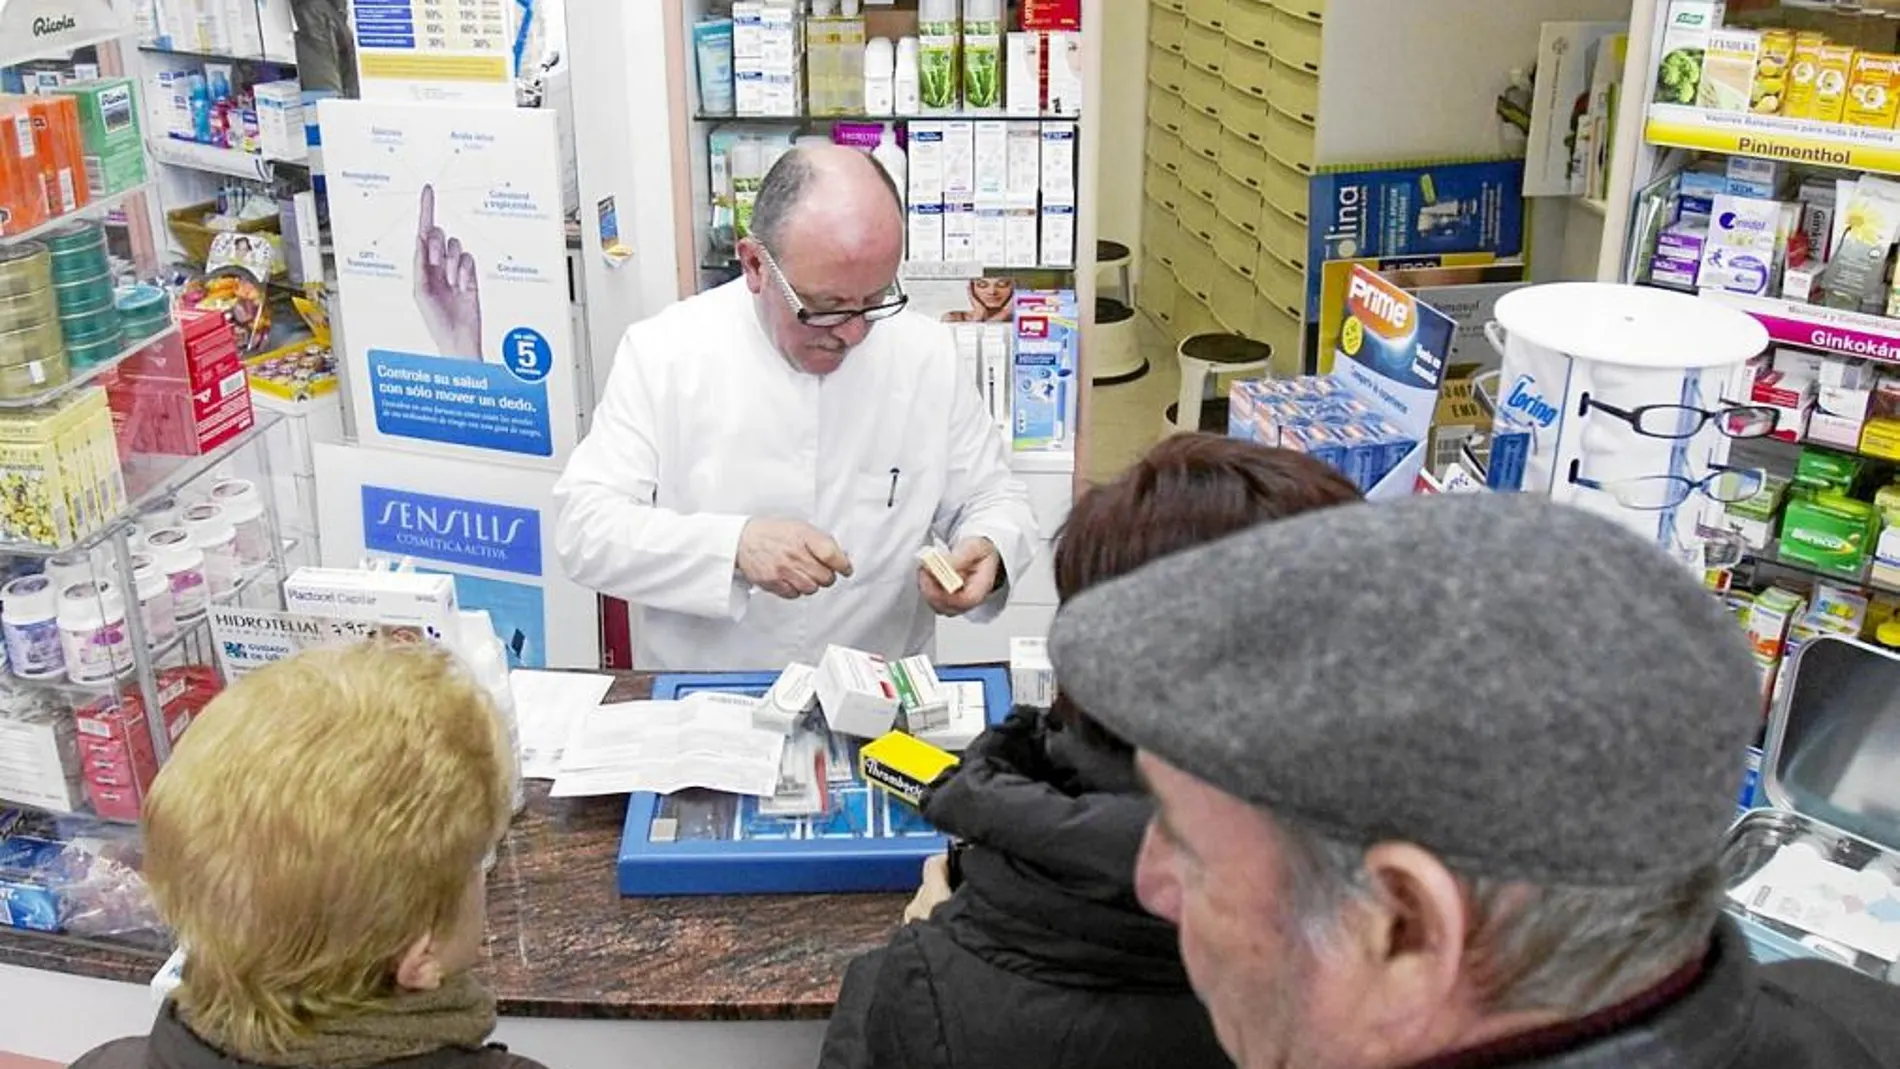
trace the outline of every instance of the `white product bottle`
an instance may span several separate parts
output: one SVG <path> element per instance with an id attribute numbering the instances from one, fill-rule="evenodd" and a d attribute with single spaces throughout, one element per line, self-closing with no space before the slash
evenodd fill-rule
<path id="1" fill-rule="evenodd" d="M 885 116 L 894 114 L 895 98 L 895 47 L 890 38 L 872 38 L 865 46 L 863 59 L 864 71 L 864 102 L 865 114 L 871 116 Z"/>
<path id="2" fill-rule="evenodd" d="M 896 44 L 893 81 L 894 114 L 901 116 L 914 116 L 922 113 L 920 78 L 920 45 L 918 37 L 908 36 L 900 39 Z"/>
<path id="3" fill-rule="evenodd" d="M 456 647 L 477 681 L 490 695 L 502 724 L 507 742 L 512 812 L 519 814 L 525 806 L 525 795 L 521 773 L 521 748 L 517 715 L 513 699 L 505 651 L 495 631 L 489 613 L 484 610 L 463 610 L 458 613 L 459 629 Z"/>
<path id="4" fill-rule="evenodd" d="M 906 206 L 907 180 L 907 155 L 897 143 L 893 124 L 885 123 L 882 129 L 879 143 L 870 155 L 884 168 L 896 187 L 900 206 Z"/>

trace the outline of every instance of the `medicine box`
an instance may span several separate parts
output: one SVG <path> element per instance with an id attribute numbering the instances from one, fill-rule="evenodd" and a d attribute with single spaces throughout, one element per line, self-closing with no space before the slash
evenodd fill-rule
<path id="1" fill-rule="evenodd" d="M 146 181 L 143 138 L 133 82 L 126 78 L 109 78 L 70 84 L 60 91 L 76 100 L 91 196 L 98 197 L 121 193 Z"/>
<path id="2" fill-rule="evenodd" d="M 860 754 L 860 773 L 866 782 L 890 793 L 914 806 L 919 804 L 923 791 L 941 774 L 959 763 L 955 756 L 908 734 L 891 732 L 862 747 Z"/>
<path id="3" fill-rule="evenodd" d="M 924 656 L 912 656 L 889 665 L 890 676 L 896 688 L 904 729 L 915 736 L 941 730 L 949 725 L 952 716 L 953 696 L 940 680 L 929 658 Z"/>
<path id="4" fill-rule="evenodd" d="M 457 605 L 453 577 L 431 573 L 302 567 L 283 584 L 287 611 L 325 618 L 365 623 L 423 635 L 440 642 L 457 624 Z"/>
<path id="5" fill-rule="evenodd" d="M 253 89 L 256 105 L 261 154 L 272 159 L 301 160 L 307 155 L 305 118 L 301 85 L 296 79 L 257 84 Z"/>
<path id="6" fill-rule="evenodd" d="M 1056 690 L 1056 682 L 1046 638 L 1017 636 L 1010 639 L 1010 680 L 1014 702 L 1019 705 L 1046 709 L 1052 706 Z"/>
<path id="7" fill-rule="evenodd" d="M 0 711 L 0 796 L 15 803 L 60 812 L 72 812 L 83 804 L 79 757 L 73 719 L 62 709 L 48 706 Z"/>
<path id="8" fill-rule="evenodd" d="M 828 726 L 833 732 L 860 738 L 876 738 L 889 732 L 895 722 L 899 707 L 897 692 L 886 661 L 876 655 L 835 645 L 827 648 L 820 661 L 816 684 L 817 695 Z"/>
<path id="9" fill-rule="evenodd" d="M 753 720 L 756 727 L 789 735 L 801 719 L 817 705 L 816 667 L 796 662 L 787 665 L 754 711 Z"/>

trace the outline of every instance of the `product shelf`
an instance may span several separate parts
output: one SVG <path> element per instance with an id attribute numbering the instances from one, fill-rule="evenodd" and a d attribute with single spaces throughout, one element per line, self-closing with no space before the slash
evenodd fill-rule
<path id="1" fill-rule="evenodd" d="M 793 115 L 745 115 L 708 113 L 694 112 L 694 121 L 700 123 L 721 123 L 725 122 L 779 124 L 808 123 L 894 123 L 962 121 L 1003 122 L 1080 122 L 1081 116 L 1041 113 L 1032 115 L 962 111 L 915 115 L 870 115 L 866 114 L 824 115 L 801 114 Z"/>
<path id="2" fill-rule="evenodd" d="M 265 182 L 273 180 L 277 165 L 301 169 L 308 167 L 304 160 L 279 159 L 241 151 L 168 138 L 154 138 L 148 139 L 147 148 L 154 161 L 165 165 Z"/>
<path id="3" fill-rule="evenodd" d="M 1761 322 L 1773 342 L 1796 346 L 1830 354 L 1900 364 L 1900 320 L 1886 318 L 1779 299 L 1748 296 L 1705 289 L 1700 296 L 1737 308 Z"/>
<path id="4" fill-rule="evenodd" d="M 155 182 L 147 181 L 113 194 L 95 198 L 85 205 L 70 212 L 61 214 L 33 227 L 15 234 L 0 236 L 0 244 L 11 244 L 32 239 L 47 233 L 74 220 L 88 217 L 117 208 L 130 197 L 150 191 L 155 187 Z"/>
<path id="5" fill-rule="evenodd" d="M 36 394 L 16 399 L 0 399 L 0 410 L 31 408 L 52 402 L 89 384 L 109 372 L 115 370 L 130 357 L 176 333 L 178 328 L 175 324 L 163 330 L 131 343 L 112 358 L 81 370 L 73 372 L 66 382 Z"/>
<path id="6" fill-rule="evenodd" d="M 1653 104 L 1648 111 L 1644 137 L 1649 145 L 1900 176 L 1900 130 L 1875 128 L 1736 112 L 1719 112 L 1683 105 Z"/>
<path id="7" fill-rule="evenodd" d="M 203 52 L 174 48 L 167 48 L 148 43 L 138 45 L 138 51 L 146 54 L 177 57 L 212 63 L 246 63 L 267 64 L 295 69 L 298 65 L 295 57 L 283 58 L 264 55 L 244 55 Z"/>
<path id="8" fill-rule="evenodd" d="M 1871 563 L 1857 574 L 1849 574 L 1797 561 L 1785 559 L 1781 554 L 1778 540 L 1763 551 L 1752 551 L 1744 558 L 1760 566 L 1765 566 L 1795 572 L 1829 581 L 1855 586 L 1861 589 L 1896 594 L 1900 594 L 1900 586 L 1876 582 L 1871 579 Z"/>
<path id="9" fill-rule="evenodd" d="M 194 456 L 147 454 L 136 457 L 134 463 L 126 465 L 125 476 L 128 492 L 128 504 L 118 515 L 81 539 L 59 546 L 13 541 L 0 541 L 0 553 L 41 558 L 90 550 L 102 544 L 147 506 L 161 498 L 175 494 L 203 475 L 232 457 L 266 433 L 285 417 L 275 412 L 257 409 L 252 426 L 211 451 Z"/>

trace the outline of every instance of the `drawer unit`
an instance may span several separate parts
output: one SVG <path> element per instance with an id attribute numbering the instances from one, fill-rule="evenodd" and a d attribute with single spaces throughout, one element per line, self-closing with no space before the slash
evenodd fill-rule
<path id="1" fill-rule="evenodd" d="M 1289 310 L 1304 311 L 1307 300 L 1307 274 L 1281 262 L 1270 254 L 1262 254 L 1257 257 L 1256 280 L 1259 290 L 1276 304 Z"/>
<path id="2" fill-rule="evenodd" d="M 1304 226 L 1310 220 L 1310 181 L 1308 177 L 1275 159 L 1269 157 L 1265 177 L 1264 193 L 1267 203 Z"/>
<path id="3" fill-rule="evenodd" d="M 1286 14 L 1317 25 L 1323 21 L 1328 0 L 1269 0 L 1271 6 Z"/>
<path id="4" fill-rule="evenodd" d="M 1190 196 L 1183 199 L 1177 214 L 1185 240 L 1180 245 L 1176 265 L 1178 270 L 1196 252 L 1195 243 L 1206 246 L 1211 257 L 1215 225 L 1220 222 L 1217 209 L 1212 201 Z"/>
<path id="5" fill-rule="evenodd" d="M 1216 209 L 1225 220 L 1246 234 L 1249 245 L 1257 247 L 1261 240 L 1261 219 L 1264 203 L 1261 193 L 1223 171 L 1217 193 Z M 1246 264 L 1251 268 L 1252 258 L 1251 253 L 1248 258 L 1231 262 Z"/>
<path id="6" fill-rule="evenodd" d="M 1182 72 L 1180 94 L 1191 111 L 1195 111 L 1212 118 L 1218 118 L 1221 112 L 1226 91 L 1225 85 L 1220 75 L 1212 74 L 1193 66 L 1186 66 Z"/>
<path id="7" fill-rule="evenodd" d="M 1144 255 L 1172 268 L 1180 243 L 1181 229 L 1176 216 L 1176 209 L 1169 207 L 1165 208 L 1150 200 L 1144 207 L 1141 230 Z"/>
<path id="8" fill-rule="evenodd" d="M 1216 203 L 1223 178 L 1217 164 L 1197 155 L 1189 154 L 1184 158 L 1181 172 L 1182 202 L 1199 200 L 1211 206 Z"/>
<path id="9" fill-rule="evenodd" d="M 1156 11 L 1166 11 L 1184 15 L 1189 5 L 1189 0 L 1153 0 L 1153 6 Z"/>
<path id="10" fill-rule="evenodd" d="M 1275 58 L 1315 74 L 1321 73 L 1322 51 L 1322 31 L 1320 23 L 1288 12 L 1284 7 L 1276 13 L 1273 36 L 1270 50 Z"/>
<path id="11" fill-rule="evenodd" d="M 1182 190 L 1178 175 L 1170 172 L 1150 161 L 1145 169 L 1144 178 L 1144 192 L 1147 198 L 1171 213 L 1177 211 Z"/>
<path id="12" fill-rule="evenodd" d="M 1301 357 L 1303 329 L 1302 321 L 1256 293 L 1248 336 L 1272 347 L 1271 369 L 1275 377 L 1295 377 L 1303 372 Z"/>
<path id="13" fill-rule="evenodd" d="M 1263 101 L 1267 100 L 1271 91 L 1273 60 L 1269 54 L 1229 39 L 1226 43 L 1226 60 L 1223 79 L 1230 89 L 1238 89 L 1252 98 Z"/>
<path id="14" fill-rule="evenodd" d="M 1180 290 L 1175 302 L 1176 319 L 1185 327 L 1185 316 L 1192 313 L 1196 302 L 1200 303 L 1203 313 L 1212 300 L 1212 288 L 1216 272 L 1225 270 L 1213 255 L 1211 248 L 1202 246 L 1195 261 L 1176 267 L 1176 277 Z"/>
<path id="15" fill-rule="evenodd" d="M 1263 148 L 1231 129 L 1223 129 L 1220 144 L 1220 166 L 1224 174 L 1242 182 L 1259 194 L 1263 189 L 1268 158 Z"/>
<path id="16" fill-rule="evenodd" d="M 1263 209 L 1260 219 L 1261 248 L 1264 253 L 1285 264 L 1302 271 L 1308 267 L 1308 228 L 1269 205 Z"/>
<path id="17" fill-rule="evenodd" d="M 1316 125 L 1320 104 L 1320 85 L 1318 76 L 1289 64 L 1273 62 L 1269 84 L 1269 97 L 1275 108 L 1299 119 L 1308 125 Z"/>
<path id="18" fill-rule="evenodd" d="M 1211 298 L 1203 297 L 1193 294 L 1188 294 L 1178 302 L 1175 328 L 1177 344 L 1182 339 L 1196 335 L 1223 331 L 1224 327 L 1211 310 L 1210 305 Z"/>
<path id="19" fill-rule="evenodd" d="M 1224 68 L 1227 45 L 1226 35 L 1220 29 L 1212 29 L 1190 20 L 1186 25 L 1185 40 L 1185 57 L 1190 65 L 1217 76 L 1221 74 Z"/>
<path id="20" fill-rule="evenodd" d="M 1216 277 L 1210 307 L 1225 332 L 1246 335 L 1251 327 L 1257 298 L 1252 279 L 1233 270 L 1223 270 Z"/>
<path id="21" fill-rule="evenodd" d="M 1152 258 L 1144 256 L 1136 303 L 1138 309 L 1165 326 L 1172 326 L 1180 291 L 1170 266 Z"/>
<path id="22" fill-rule="evenodd" d="M 1227 0 L 1226 33 L 1230 40 L 1263 52 L 1268 50 L 1275 23 L 1275 9 L 1267 0 Z"/>
<path id="23" fill-rule="evenodd" d="M 1181 129 L 1181 122 L 1188 109 L 1186 103 L 1177 93 L 1158 87 L 1150 87 L 1147 105 L 1149 122 L 1178 135 Z"/>
<path id="24" fill-rule="evenodd" d="M 1221 120 L 1224 127 L 1263 149 L 1270 133 L 1270 108 L 1267 101 L 1248 95 L 1232 87 L 1227 87 L 1227 99 L 1221 111 Z"/>
<path id="25" fill-rule="evenodd" d="M 1148 35 L 1151 45 L 1176 54 L 1183 52 L 1186 36 L 1187 20 L 1183 14 L 1158 7 L 1150 13 Z"/>
<path id="26" fill-rule="evenodd" d="M 1190 23 L 1219 32 L 1224 32 L 1227 14 L 1226 5 L 1222 0 L 1189 0 L 1184 12 Z"/>
<path id="27" fill-rule="evenodd" d="M 1305 174 L 1312 175 L 1316 161 L 1316 129 L 1312 126 L 1270 104 L 1268 119 L 1268 136 L 1266 148 L 1269 155 Z"/>
<path id="28" fill-rule="evenodd" d="M 1148 61 L 1148 79 L 1151 85 L 1179 94 L 1182 92 L 1185 73 L 1188 68 L 1183 56 L 1161 49 L 1150 47 Z"/>
<path id="29" fill-rule="evenodd" d="M 1259 255 L 1259 247 L 1257 239 L 1226 218 L 1219 216 L 1217 208 L 1217 216 L 1213 232 L 1215 255 L 1229 270 L 1246 275 L 1250 281 L 1256 272 Z"/>
<path id="30" fill-rule="evenodd" d="M 1166 172 L 1179 175 L 1182 160 L 1186 154 L 1178 137 L 1163 130 L 1150 126 L 1144 151 L 1148 160 Z"/>
<path id="31" fill-rule="evenodd" d="M 1195 112 L 1190 112 L 1184 117 L 1181 141 L 1184 155 L 1201 157 L 1211 162 L 1219 162 L 1223 129 L 1218 119 Z"/>

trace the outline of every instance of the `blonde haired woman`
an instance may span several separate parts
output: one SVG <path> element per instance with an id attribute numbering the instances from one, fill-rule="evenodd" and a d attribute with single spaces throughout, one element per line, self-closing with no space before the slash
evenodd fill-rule
<path id="1" fill-rule="evenodd" d="M 160 909 L 188 954 L 182 985 L 161 1010 L 149 1037 L 111 1043 L 81 1058 L 75 1069 L 241 1069 L 246 1066 L 370 1069 L 429 1054 L 428 1069 L 538 1069 L 535 1063 L 483 1045 L 495 1024 L 495 1003 L 470 972 L 480 955 L 485 919 L 484 860 L 505 830 L 509 814 L 508 766 L 499 721 L 485 694 L 448 654 L 424 645 L 367 644 L 309 652 L 235 682 L 195 721 L 157 780 L 144 812 L 146 875 Z"/>

